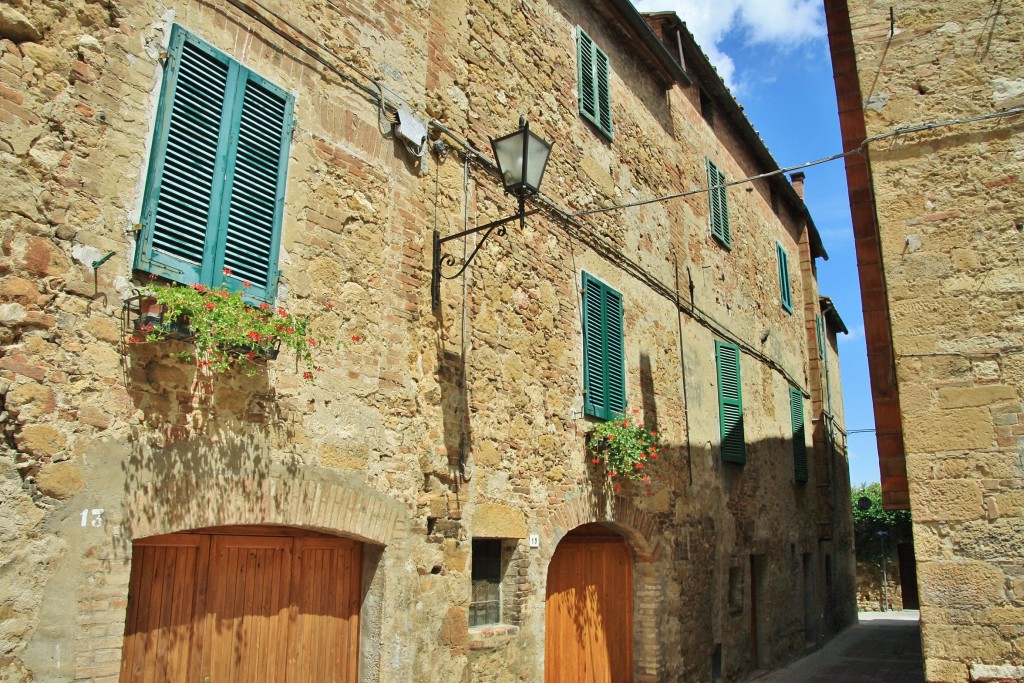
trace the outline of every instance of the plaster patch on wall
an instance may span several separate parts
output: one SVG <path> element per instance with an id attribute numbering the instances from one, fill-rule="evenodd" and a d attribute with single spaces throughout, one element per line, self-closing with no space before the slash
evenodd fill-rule
<path id="1" fill-rule="evenodd" d="M 1024 680 L 1024 666 L 1002 665 L 990 665 L 971 663 L 970 668 L 971 682 L 988 682 Z"/>
<path id="2" fill-rule="evenodd" d="M 1024 97 L 1024 79 L 1012 79 L 1001 77 L 997 77 L 992 80 L 993 94 L 993 98 L 994 102 L 998 103 L 1017 98 Z"/>
<path id="3" fill-rule="evenodd" d="M 75 245 L 72 250 L 72 256 L 79 262 L 91 268 L 93 263 L 101 258 L 104 254 L 94 247 L 83 245 Z"/>
<path id="4" fill-rule="evenodd" d="M 864 102 L 864 108 L 879 112 L 888 104 L 890 97 L 889 93 L 876 93 L 867 98 Z"/>

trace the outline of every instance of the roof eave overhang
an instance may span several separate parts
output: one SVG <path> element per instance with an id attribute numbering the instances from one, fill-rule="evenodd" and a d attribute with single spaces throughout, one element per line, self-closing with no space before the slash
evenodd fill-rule
<path id="1" fill-rule="evenodd" d="M 669 90 L 676 82 L 688 87 L 692 82 L 684 69 L 669 52 L 630 0 L 607 0 L 618 12 L 623 19 L 625 27 L 635 34 L 650 59 L 658 68 L 665 88 Z"/>

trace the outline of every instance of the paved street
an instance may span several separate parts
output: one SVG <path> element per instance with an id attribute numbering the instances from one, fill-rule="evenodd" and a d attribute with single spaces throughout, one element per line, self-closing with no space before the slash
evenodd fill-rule
<path id="1" fill-rule="evenodd" d="M 848 629 L 828 643 L 823 649 L 797 661 L 786 668 L 769 673 L 756 679 L 757 683 L 923 683 L 923 666 L 921 656 L 920 631 L 917 611 L 881 613 L 860 613 L 860 623 Z"/>

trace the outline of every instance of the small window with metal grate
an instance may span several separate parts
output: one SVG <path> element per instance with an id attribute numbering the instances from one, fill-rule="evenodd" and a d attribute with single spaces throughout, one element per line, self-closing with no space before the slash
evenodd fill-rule
<path id="1" fill-rule="evenodd" d="M 502 615 L 502 593 L 501 589 L 502 573 L 502 539 L 473 539 L 472 544 L 472 569 L 471 573 L 472 589 L 472 598 L 469 610 L 469 627 L 501 623 Z"/>

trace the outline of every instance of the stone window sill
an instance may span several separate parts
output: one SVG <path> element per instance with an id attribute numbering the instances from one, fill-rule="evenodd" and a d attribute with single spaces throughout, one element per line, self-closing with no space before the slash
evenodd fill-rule
<path id="1" fill-rule="evenodd" d="M 498 648 L 503 646 L 519 633 L 519 626 L 505 624 L 490 624 L 481 626 L 470 627 L 468 631 L 470 649 L 477 650 Z"/>

